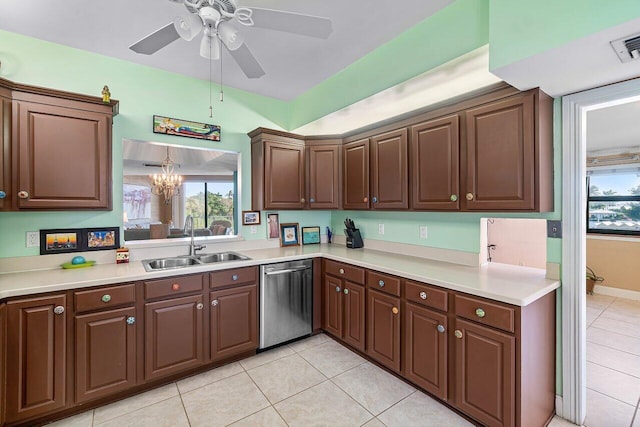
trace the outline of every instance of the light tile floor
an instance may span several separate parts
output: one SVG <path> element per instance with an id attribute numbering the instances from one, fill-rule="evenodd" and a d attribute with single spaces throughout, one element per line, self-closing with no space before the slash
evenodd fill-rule
<path id="1" fill-rule="evenodd" d="M 319 335 L 199 374 L 139 395 L 56 422 L 49 426 L 83 427 L 96 426 L 142 427 L 183 426 L 357 426 L 442 427 L 473 426 L 469 422 L 425 394 L 374 365 L 324 335 Z M 551 422 L 550 427 L 568 427 L 573 425 L 557 418 Z"/>
<path id="2" fill-rule="evenodd" d="M 640 401 L 640 301 L 631 300 L 596 294 L 587 296 L 587 415 L 585 421 L 585 427 L 640 427 L 640 412 L 638 408 Z"/>

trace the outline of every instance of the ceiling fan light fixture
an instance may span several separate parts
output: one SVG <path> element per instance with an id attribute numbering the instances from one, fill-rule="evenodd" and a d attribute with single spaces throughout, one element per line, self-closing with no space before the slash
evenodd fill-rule
<path id="1" fill-rule="evenodd" d="M 220 38 L 227 48 L 232 51 L 236 50 L 240 48 L 244 42 L 244 38 L 233 25 L 225 21 L 220 21 L 217 28 Z"/>
<path id="2" fill-rule="evenodd" d="M 207 59 L 214 60 L 218 60 L 220 57 L 220 42 L 217 36 L 212 34 L 206 29 L 202 38 L 200 46 L 200 55 Z"/>
<path id="3" fill-rule="evenodd" d="M 179 16 L 174 19 L 173 23 L 176 30 L 181 38 L 187 41 L 190 41 L 196 37 L 200 33 L 202 29 L 202 22 L 201 18 L 197 15 L 193 14 L 189 14 L 185 17 Z"/>

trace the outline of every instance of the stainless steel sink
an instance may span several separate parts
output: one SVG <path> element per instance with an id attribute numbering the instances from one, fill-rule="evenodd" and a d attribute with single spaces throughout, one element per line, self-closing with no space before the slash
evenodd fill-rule
<path id="1" fill-rule="evenodd" d="M 144 260 L 142 262 L 144 267 L 147 272 L 158 271 L 172 269 L 184 268 L 192 266 L 208 264 L 213 263 L 246 260 L 250 259 L 249 257 L 233 252 L 220 252 L 222 253 L 204 254 L 193 256 L 184 256 Z"/>

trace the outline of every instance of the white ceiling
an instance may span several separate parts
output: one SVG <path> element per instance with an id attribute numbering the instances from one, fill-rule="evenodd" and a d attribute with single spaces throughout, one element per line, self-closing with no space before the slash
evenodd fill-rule
<path id="1" fill-rule="evenodd" d="M 622 148 L 636 147 L 640 146 L 640 128 L 639 124 L 640 116 L 640 101 L 636 100 L 631 101 L 600 109 L 589 111 L 587 114 L 587 150 L 591 152 L 595 151 L 614 150 Z"/>
<path id="2" fill-rule="evenodd" d="M 361 57 L 453 2 L 453 0 L 403 0 L 394 4 L 380 0 L 238 0 L 238 6 L 269 8 L 331 18 L 334 31 L 327 40 L 313 38 L 264 29 L 241 27 L 247 44 L 267 74 L 259 79 L 248 79 L 228 54 L 223 56 L 223 80 L 226 85 L 278 99 L 291 100 L 349 65 Z M 209 80 L 209 61 L 199 56 L 199 37 L 189 42 L 180 39 L 150 56 L 137 54 L 128 49 L 130 45 L 170 22 L 176 16 L 185 12 L 184 6 L 165 0 L 113 0 L 103 1 L 71 0 L 58 1 L 44 0 L 0 0 L 0 29 L 25 35 L 205 80 Z M 216 60 L 213 67 L 213 81 L 219 81 L 219 64 Z"/>

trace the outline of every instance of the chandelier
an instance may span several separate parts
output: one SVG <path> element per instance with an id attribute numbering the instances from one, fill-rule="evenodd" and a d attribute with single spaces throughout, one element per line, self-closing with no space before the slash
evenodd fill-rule
<path id="1" fill-rule="evenodd" d="M 174 170 L 174 163 L 169 156 L 169 147 L 167 147 L 167 158 L 161 163 L 162 174 L 155 174 L 151 176 L 152 182 L 152 192 L 154 195 L 163 196 L 166 204 L 170 204 L 172 197 L 180 194 L 180 187 L 182 183 L 182 177 L 176 174 Z"/>

